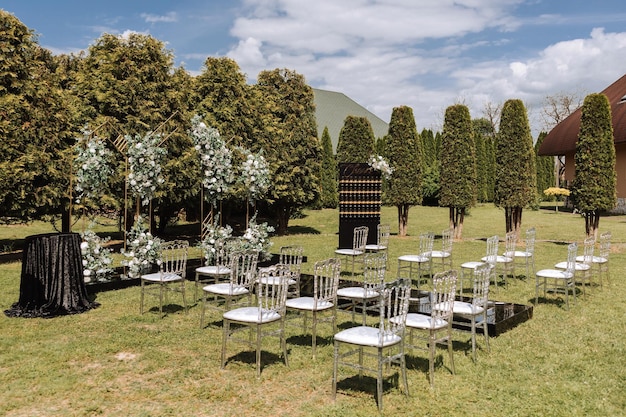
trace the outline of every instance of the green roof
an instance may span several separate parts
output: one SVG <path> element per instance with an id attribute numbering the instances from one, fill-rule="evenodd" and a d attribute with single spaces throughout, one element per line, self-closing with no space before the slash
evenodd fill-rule
<path id="1" fill-rule="evenodd" d="M 334 150 L 336 151 L 339 134 L 342 127 L 347 116 L 366 117 L 372 126 L 375 138 L 384 137 L 388 132 L 388 123 L 383 120 L 342 93 L 318 89 L 313 88 L 314 94 L 314 100 L 316 108 L 316 115 L 318 134 L 320 138 L 325 127 L 327 127 L 330 135 Z"/>

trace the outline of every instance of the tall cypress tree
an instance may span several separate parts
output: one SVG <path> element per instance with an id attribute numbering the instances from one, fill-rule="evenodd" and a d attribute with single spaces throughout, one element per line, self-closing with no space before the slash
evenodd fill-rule
<path id="1" fill-rule="evenodd" d="M 337 163 L 367 163 L 370 157 L 375 151 L 375 139 L 372 127 L 368 119 L 364 117 L 352 116 L 347 116 L 339 135 L 337 149 Z"/>
<path id="2" fill-rule="evenodd" d="M 322 208 L 337 208 L 338 204 L 337 175 L 337 165 L 333 150 L 331 139 L 329 134 L 328 127 L 325 127 L 322 135 L 321 142 L 323 154 L 321 177 L 321 190 L 320 203 Z"/>
<path id="3" fill-rule="evenodd" d="M 473 206 L 476 200 L 476 156 L 470 111 L 465 105 L 457 104 L 446 108 L 442 139 L 440 176 L 441 186 L 439 201 L 440 205 L 449 207 L 449 217 L 450 227 L 454 229 L 454 239 L 461 239 L 465 213 L 467 208 Z"/>
<path id="4" fill-rule="evenodd" d="M 545 199 L 546 197 L 543 193 L 543 191 L 550 187 L 553 187 L 555 182 L 555 162 L 553 156 L 537 156 L 536 157 L 537 181 L 537 190 L 540 199 Z M 547 133 L 546 132 L 541 132 L 538 137 L 535 147 L 535 151 L 536 155 Z"/>
<path id="5" fill-rule="evenodd" d="M 419 138 L 412 109 L 407 106 L 401 106 L 393 109 L 389 126 L 389 133 L 387 137 L 386 155 L 393 170 L 393 174 L 388 184 L 385 204 L 397 206 L 398 214 L 399 236 L 405 236 L 407 231 L 409 210 L 412 205 L 420 204 L 422 200 L 421 190 L 422 174 L 422 152 Z"/>
<path id="6" fill-rule="evenodd" d="M 535 158 L 532 137 L 525 107 L 520 99 L 512 99 L 505 102 L 502 111 L 496 145 L 496 171 L 495 204 L 505 210 L 506 233 L 512 231 L 518 234 L 521 225 L 523 208 L 535 200 L 536 196 L 536 179 Z"/>
<path id="7" fill-rule="evenodd" d="M 616 204 L 616 154 L 614 142 L 610 105 L 607 97 L 599 92 L 586 96 L 581 111 L 581 121 L 575 155 L 575 177 L 572 188 L 572 197 L 574 204 L 584 215 L 587 236 L 596 236 L 601 213 L 614 208 Z"/>

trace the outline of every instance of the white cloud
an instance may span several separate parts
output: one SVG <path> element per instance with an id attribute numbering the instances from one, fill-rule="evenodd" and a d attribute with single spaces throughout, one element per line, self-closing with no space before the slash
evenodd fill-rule
<path id="1" fill-rule="evenodd" d="M 141 13 L 141 17 L 145 22 L 150 23 L 173 23 L 178 22 L 178 16 L 176 12 L 169 12 L 164 15 L 158 15 L 146 13 Z"/>

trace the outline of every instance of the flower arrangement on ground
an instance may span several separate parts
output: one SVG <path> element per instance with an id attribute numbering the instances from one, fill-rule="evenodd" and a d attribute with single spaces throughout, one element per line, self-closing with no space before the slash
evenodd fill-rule
<path id="1" fill-rule="evenodd" d="M 258 251 L 260 260 L 268 260 L 271 256 L 270 250 L 272 243 L 269 238 L 269 233 L 273 233 L 275 229 L 266 222 L 259 224 L 256 221 L 257 213 L 250 219 L 248 228 L 247 228 L 242 236 L 232 241 L 232 245 L 231 249 L 239 251 L 254 250 Z"/>
<path id="2" fill-rule="evenodd" d="M 147 206 L 156 193 L 158 187 L 165 182 L 161 174 L 161 161 L 167 152 L 165 148 L 160 148 L 161 135 L 150 132 L 143 136 L 137 135 L 133 136 L 125 135 L 128 145 L 128 149 L 127 153 L 129 166 L 129 172 L 127 180 L 130 189 L 133 196 L 141 199 L 142 205 Z"/>
<path id="3" fill-rule="evenodd" d="M 230 150 L 221 138 L 218 130 L 214 128 L 206 126 L 201 120 L 201 116 L 197 115 L 192 118 L 192 129 L 188 132 L 199 155 L 203 173 L 203 178 L 202 183 L 207 192 L 207 199 L 215 206 L 217 201 L 223 199 L 228 193 L 234 182 L 234 176 L 232 166 L 232 156 Z"/>
<path id="4" fill-rule="evenodd" d="M 152 264 L 157 263 L 160 259 L 161 248 L 162 240 L 152 235 L 148 230 L 144 223 L 142 216 L 138 216 L 127 237 L 127 246 L 126 250 L 122 249 L 122 254 L 127 258 L 122 260 L 122 265 L 129 268 L 128 277 L 133 278 L 139 277 L 144 269 L 149 268 Z"/>
<path id="5" fill-rule="evenodd" d="M 200 242 L 199 246 L 202 251 L 208 265 L 211 265 L 215 258 L 216 254 L 219 249 L 224 248 L 226 244 L 232 236 L 232 228 L 228 225 L 223 227 L 218 224 L 217 218 L 206 230 L 206 235 Z"/>
<path id="6" fill-rule="evenodd" d="M 84 279 L 86 283 L 94 281 L 99 282 L 108 281 L 113 272 L 112 263 L 111 249 L 102 246 L 109 241 L 111 237 L 101 238 L 92 230 L 92 225 L 81 234 L 82 240 L 81 249 Z"/>
<path id="7" fill-rule="evenodd" d="M 374 169 L 380 171 L 383 177 L 388 180 L 391 178 L 393 171 L 387 160 L 383 157 L 379 155 L 372 155 L 369 160 L 368 165 Z"/>
<path id="8" fill-rule="evenodd" d="M 112 155 L 111 150 L 106 147 L 105 141 L 97 136 L 92 136 L 92 132 L 84 129 L 82 138 L 77 138 L 77 144 L 75 147 L 74 169 L 76 174 L 76 180 L 75 191 L 77 192 L 76 203 L 79 204 L 84 197 L 91 198 L 99 196 L 101 191 L 101 186 L 107 182 L 109 178 L 113 173 L 113 168 L 110 162 Z"/>

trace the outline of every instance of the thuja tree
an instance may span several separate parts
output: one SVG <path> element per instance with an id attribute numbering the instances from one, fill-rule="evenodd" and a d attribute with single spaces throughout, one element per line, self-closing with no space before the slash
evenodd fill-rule
<path id="1" fill-rule="evenodd" d="M 536 196 L 536 179 L 535 158 L 531 133 L 525 107 L 520 99 L 512 99 L 505 102 L 502 110 L 499 129 L 496 142 L 496 173 L 494 202 L 497 206 L 505 208 L 506 233 L 513 231 L 518 234 L 521 225 L 523 208 L 535 200 Z"/>
<path id="2" fill-rule="evenodd" d="M 423 157 L 422 169 L 423 171 L 422 187 L 423 204 L 428 205 L 437 205 L 439 196 L 440 184 L 440 161 L 439 157 L 441 142 L 441 136 L 438 132 L 435 136 L 431 129 L 423 129 L 419 136 L 422 145 Z"/>
<path id="3" fill-rule="evenodd" d="M 575 165 L 575 176 L 572 188 L 572 195 L 573 205 L 584 215 L 587 237 L 596 236 L 601 213 L 614 208 L 616 204 L 616 156 L 613 133 L 610 105 L 607 97 L 603 94 L 595 93 L 587 96 L 581 109 L 581 117 L 580 128 L 574 157 Z"/>
<path id="4" fill-rule="evenodd" d="M 0 221 L 23 222 L 61 213 L 68 202 L 69 170 L 71 163 L 71 147 L 74 142 L 71 127 L 71 117 L 65 94 L 61 90 L 59 81 L 55 74 L 57 64 L 50 53 L 38 45 L 32 32 L 12 14 L 0 10 L 0 205 Z"/>
<path id="5" fill-rule="evenodd" d="M 477 192 L 477 201 L 482 202 L 492 202 L 494 199 L 495 175 L 495 163 L 494 140 L 495 133 L 493 126 L 489 120 L 482 118 L 472 120 L 476 153 L 476 168 L 477 180 L 476 184 Z"/>
<path id="6" fill-rule="evenodd" d="M 399 236 L 406 236 L 408 223 L 409 211 L 411 206 L 420 204 L 422 200 L 421 190 L 422 172 L 422 150 L 412 109 L 406 106 L 401 106 L 393 109 L 389 126 L 389 132 L 387 136 L 386 150 L 385 154 L 393 170 L 393 174 L 389 181 L 384 203 L 390 205 L 396 206 L 398 213 L 398 226 Z"/>
<path id="7" fill-rule="evenodd" d="M 537 190 L 539 199 L 545 199 L 546 197 L 542 191 L 555 186 L 555 162 L 553 156 L 538 156 L 537 154 L 536 159 L 537 181 Z M 539 135 L 535 145 L 535 151 L 536 155 L 547 133 L 542 131 Z"/>
<path id="8" fill-rule="evenodd" d="M 270 165 L 272 183 L 269 192 L 270 208 L 274 214 L 277 222 L 277 234 L 287 234 L 289 217 L 300 209 L 315 202 L 319 198 L 322 149 L 318 139 L 313 92 L 312 88 L 306 84 L 304 76 L 288 69 L 276 69 L 271 71 L 262 71 L 258 76 L 255 88 L 258 92 L 265 125 L 265 155 Z"/>
<path id="9" fill-rule="evenodd" d="M 364 117 L 352 116 L 347 116 L 339 135 L 337 149 L 337 163 L 367 163 L 370 157 L 375 151 L 375 140 L 373 130 L 368 119 Z"/>
<path id="10" fill-rule="evenodd" d="M 476 199 L 476 166 L 475 149 L 472 125 L 469 109 L 465 105 L 457 104 L 446 108 L 442 137 L 440 177 L 441 181 L 441 188 L 439 198 L 439 205 L 449 208 L 449 220 L 450 226 L 454 231 L 454 239 L 461 239 L 466 208 L 474 206 Z"/>
<path id="11" fill-rule="evenodd" d="M 328 129 L 329 128 L 325 127 L 322 134 L 321 142 L 323 155 L 322 156 L 321 184 L 320 197 L 320 206 L 323 208 L 336 208 L 338 204 L 337 175 L 337 165 L 333 150 L 332 144 Z"/>

